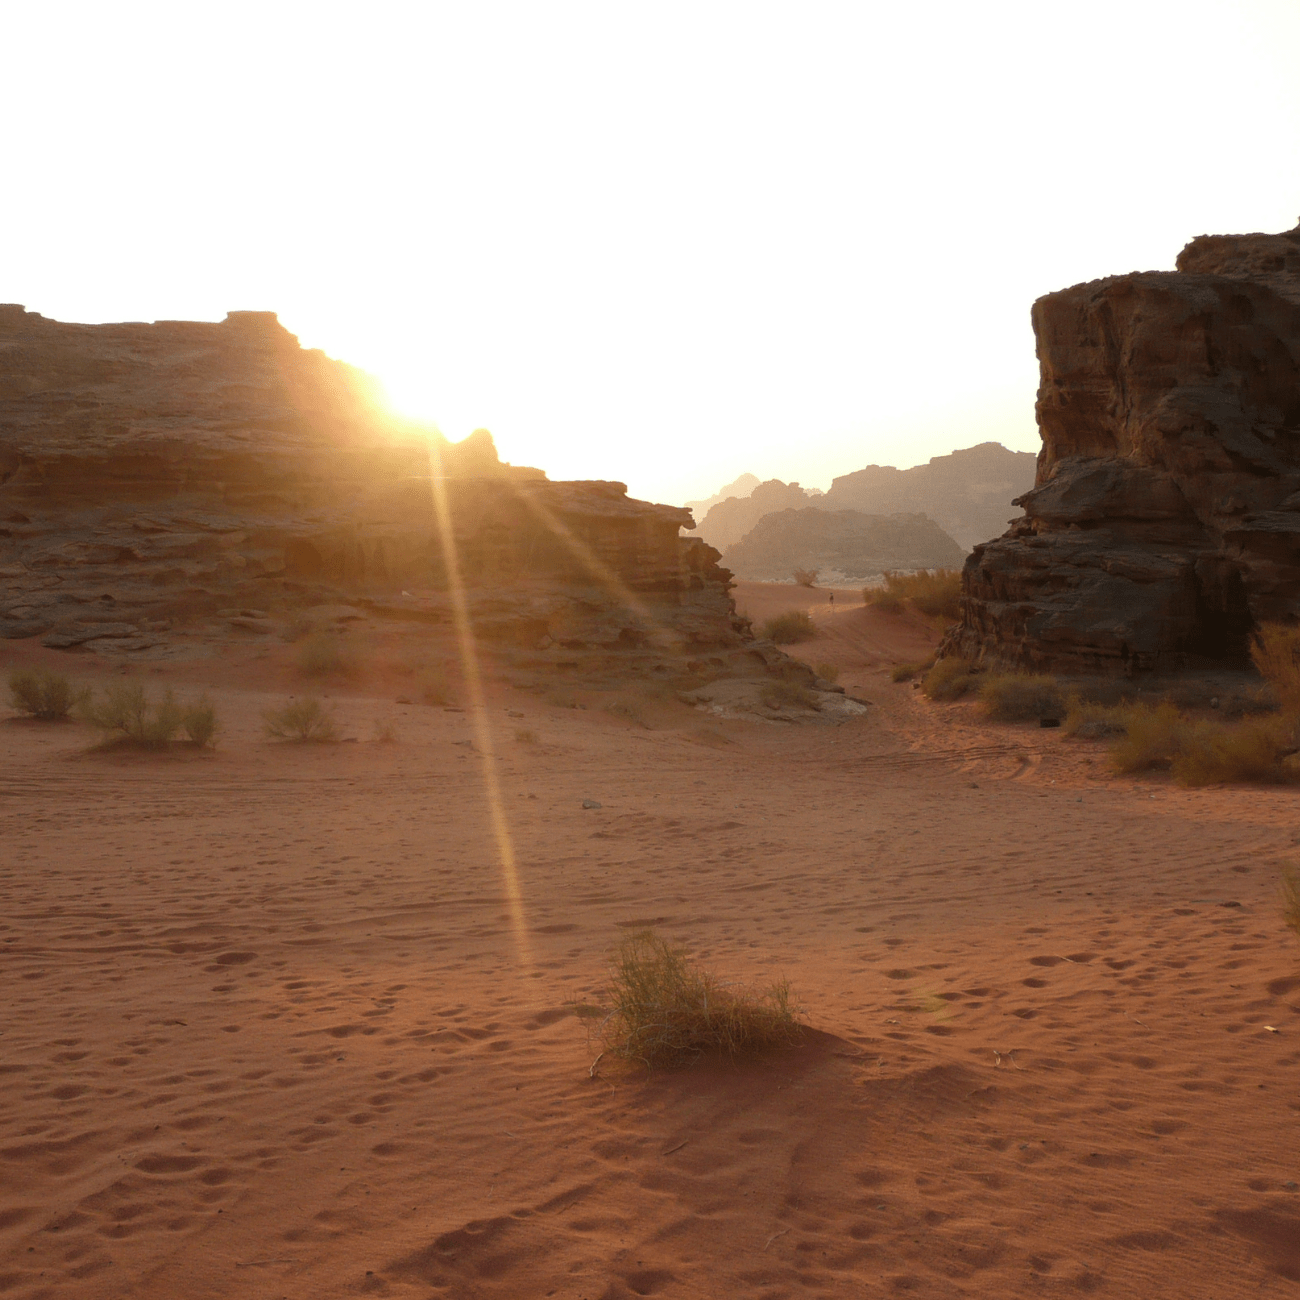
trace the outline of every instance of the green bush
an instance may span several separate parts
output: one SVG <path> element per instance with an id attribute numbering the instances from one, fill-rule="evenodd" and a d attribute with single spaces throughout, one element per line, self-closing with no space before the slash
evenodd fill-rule
<path id="1" fill-rule="evenodd" d="M 888 612 L 899 612 L 905 603 L 927 616 L 952 620 L 960 617 L 961 575 L 960 570 L 924 570 L 911 574 L 885 573 L 883 588 L 866 588 L 863 593 L 864 602 Z"/>
<path id="2" fill-rule="evenodd" d="M 605 1053 L 650 1068 L 682 1066 L 711 1051 L 729 1055 L 793 1044 L 800 1028 L 785 980 L 757 993 L 724 982 L 692 963 L 651 930 L 630 935 L 620 945 L 611 963 L 611 981 L 605 1000 L 610 1008 L 599 1031 Z"/>
<path id="3" fill-rule="evenodd" d="M 949 701 L 958 699 L 978 684 L 969 661 L 956 658 L 938 660 L 926 674 L 922 682 L 922 691 L 930 700 Z"/>
<path id="4" fill-rule="evenodd" d="M 18 669 L 11 672 L 8 681 L 12 707 L 42 721 L 59 721 L 68 719 L 73 709 L 84 702 L 90 692 L 74 688 L 66 677 L 43 670 Z"/>
<path id="5" fill-rule="evenodd" d="M 816 636 L 816 628 L 809 614 L 802 610 L 795 610 L 773 617 L 764 622 L 761 631 L 762 636 L 778 644 L 791 644 L 812 639 Z"/>
<path id="6" fill-rule="evenodd" d="M 194 705 L 181 705 L 169 689 L 157 703 L 151 699 L 138 683 L 105 687 L 102 700 L 88 694 L 80 708 L 85 720 L 102 732 L 106 745 L 155 750 L 167 749 L 183 729 L 193 744 L 204 746 L 213 744 L 218 729 L 215 709 L 205 697 Z"/>
<path id="7" fill-rule="evenodd" d="M 998 674 L 985 676 L 980 683 L 978 695 L 986 717 L 1000 721 L 1023 721 L 1040 719 L 1045 717 L 1060 718 L 1066 712 L 1066 702 L 1062 690 L 1054 677 L 1043 675 Z"/>
<path id="8" fill-rule="evenodd" d="M 265 733 L 271 738 L 299 742 L 326 743 L 336 741 L 338 737 L 337 726 L 332 712 L 324 708 L 319 700 L 313 697 L 307 697 L 301 700 L 292 700 L 280 709 L 267 710 L 263 715 Z"/>

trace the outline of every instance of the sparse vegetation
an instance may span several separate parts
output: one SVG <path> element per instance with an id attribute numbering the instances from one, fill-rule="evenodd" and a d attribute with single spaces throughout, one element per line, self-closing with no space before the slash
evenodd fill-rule
<path id="1" fill-rule="evenodd" d="M 923 662 L 905 662 L 894 665 L 890 671 L 891 682 L 900 683 L 911 681 L 918 676 L 928 672 L 934 665 L 934 659 Z"/>
<path id="2" fill-rule="evenodd" d="M 306 743 L 328 743 L 338 740 L 337 724 L 332 712 L 328 710 L 314 696 L 298 700 L 290 700 L 280 709 L 267 710 L 263 715 L 265 734 L 271 738 Z"/>
<path id="3" fill-rule="evenodd" d="M 420 669 L 416 674 L 416 687 L 420 699 L 424 704 L 432 706 L 446 705 L 451 702 L 451 693 L 447 673 L 442 668 L 430 665 Z"/>
<path id="4" fill-rule="evenodd" d="M 571 709 L 579 709 L 579 703 L 576 697 L 572 692 L 561 690 L 551 690 L 545 697 L 545 701 L 555 707 Z"/>
<path id="5" fill-rule="evenodd" d="M 820 702 L 815 692 L 795 681 L 784 679 L 778 679 L 764 685 L 760 692 L 760 697 L 767 706 L 776 709 L 792 707 L 800 707 L 816 710 L 820 710 Z"/>
<path id="6" fill-rule="evenodd" d="M 795 610 L 776 616 L 765 621 L 761 629 L 762 636 L 778 644 L 791 644 L 813 639 L 816 635 L 816 629 L 809 614 L 802 610 Z"/>
<path id="7" fill-rule="evenodd" d="M 42 670 L 19 669 L 11 672 L 8 681 L 12 708 L 43 721 L 62 721 L 68 719 L 73 709 L 84 702 L 89 694 L 88 690 L 75 688 L 65 676 Z"/>
<path id="8" fill-rule="evenodd" d="M 1284 922 L 1300 940 L 1300 868 L 1294 863 L 1284 863 L 1281 868 L 1281 887 Z"/>
<path id="9" fill-rule="evenodd" d="M 928 698 L 938 701 L 949 701 L 958 699 L 977 685 L 977 678 L 970 663 L 964 659 L 948 658 L 937 661 L 926 674 L 922 682 L 922 691 Z"/>
<path id="10" fill-rule="evenodd" d="M 1024 721 L 1045 718 L 1060 718 L 1066 713 L 1066 699 L 1055 677 L 1044 675 L 990 674 L 981 678 L 978 694 L 985 716 L 996 721 Z"/>
<path id="11" fill-rule="evenodd" d="M 1125 705 L 1111 706 L 1083 700 L 1076 695 L 1071 697 L 1062 728 L 1066 734 L 1085 739 L 1107 738 L 1124 735 L 1126 730 L 1124 719 Z"/>
<path id="12" fill-rule="evenodd" d="M 515 730 L 514 735 L 516 742 L 527 745 L 533 745 L 537 744 L 539 739 L 537 733 L 533 730 L 525 728 L 520 728 Z"/>
<path id="13" fill-rule="evenodd" d="M 840 670 L 838 666 L 827 663 L 815 664 L 814 671 L 817 677 L 829 684 L 835 684 L 838 680 L 840 674 Z"/>
<path id="14" fill-rule="evenodd" d="M 317 630 L 309 635 L 301 642 L 297 656 L 297 667 L 304 676 L 354 676 L 359 666 L 355 650 L 337 633 L 325 630 Z"/>
<path id="15" fill-rule="evenodd" d="M 910 574 L 884 573 L 884 587 L 863 589 L 864 602 L 886 612 L 897 613 L 908 605 L 927 617 L 952 620 L 960 616 L 961 575 L 959 570 L 923 570 Z"/>
<path id="16" fill-rule="evenodd" d="M 376 719 L 373 724 L 372 739 L 377 743 L 391 744 L 396 742 L 398 738 L 395 723 L 390 719 Z"/>
<path id="17" fill-rule="evenodd" d="M 1244 782 L 1278 784 L 1293 782 L 1300 773 L 1284 760 L 1295 751 L 1292 729 L 1278 718 L 1228 724 L 1188 721 L 1171 765 L 1175 779 L 1187 786 L 1199 786 L 1223 782 Z"/>
<path id="18" fill-rule="evenodd" d="M 103 733 L 105 746 L 159 750 L 168 748 L 183 729 L 193 745 L 204 747 L 214 743 L 218 728 L 215 709 L 205 696 L 193 705 L 181 705 L 169 689 L 156 703 L 139 684 L 122 684 L 105 688 L 102 699 L 88 693 L 80 705 L 83 718 Z"/>
<path id="19" fill-rule="evenodd" d="M 1172 703 L 1162 702 L 1156 705 L 1134 704 L 1119 707 L 1115 713 L 1124 730 L 1123 736 L 1111 749 L 1112 764 L 1120 773 L 1130 773 L 1170 766 L 1181 748 L 1187 732 L 1186 720 Z"/>
<path id="20" fill-rule="evenodd" d="M 742 1053 L 793 1044 L 800 1030 L 787 982 L 781 980 L 759 993 L 721 980 L 687 960 L 684 954 L 648 929 L 629 936 L 620 945 L 611 962 L 611 980 L 607 995 L 609 1010 L 598 1032 L 606 1054 L 653 1069 L 686 1065 L 706 1053 L 720 1052 L 733 1057 Z"/>
<path id="21" fill-rule="evenodd" d="M 1271 688 L 1284 714 L 1293 717 L 1300 717 L 1300 628 L 1273 623 L 1261 625 L 1252 640 L 1251 657 L 1257 669 Z"/>
<path id="22" fill-rule="evenodd" d="M 819 571 L 814 569 L 813 570 L 797 568 L 793 570 L 793 578 L 796 584 L 807 588 L 811 588 L 815 587 Z"/>

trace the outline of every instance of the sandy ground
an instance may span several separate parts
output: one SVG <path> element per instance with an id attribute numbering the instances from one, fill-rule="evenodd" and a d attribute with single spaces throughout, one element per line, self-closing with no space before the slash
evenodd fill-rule
<path id="1" fill-rule="evenodd" d="M 485 756 L 471 714 L 398 704 L 376 688 L 331 690 L 348 744 L 313 747 L 267 743 L 258 720 L 292 680 L 273 656 L 165 667 L 145 680 L 212 688 L 226 731 L 214 755 L 135 757 L 89 753 L 82 727 L 0 723 L 0 1029 L 0 1296 L 74 1298 L 564 1297 L 1020 1296 L 1291 1296 L 1300 1292 L 1300 951 L 1279 917 L 1275 864 L 1295 851 L 1300 797 L 1294 790 L 1186 790 L 1107 775 L 1102 748 L 1035 728 L 982 724 L 967 704 L 933 705 L 883 672 L 933 639 L 925 626 L 837 599 L 835 612 L 811 600 L 822 634 L 797 653 L 841 666 L 841 682 L 874 707 L 838 728 L 716 721 L 662 698 L 611 714 L 601 693 L 579 694 L 577 710 L 497 687 L 488 704 L 496 757 Z M 800 1047 L 762 1062 L 710 1063 L 652 1078 L 605 1068 L 571 1008 L 599 996 L 609 946 L 650 922 L 727 976 L 790 978 L 810 1029 Z M 484 779 L 490 764 L 518 865 L 518 899 L 502 868 Z M 738 602 L 758 618 L 810 594 L 744 584 Z M 113 670 L 21 644 L 4 647 L 5 662 L 73 663 L 89 679 Z M 391 719 L 397 743 L 370 739 L 375 718 Z"/>

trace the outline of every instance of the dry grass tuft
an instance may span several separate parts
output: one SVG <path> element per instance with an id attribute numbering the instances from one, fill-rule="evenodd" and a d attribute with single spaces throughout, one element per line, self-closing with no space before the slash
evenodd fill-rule
<path id="1" fill-rule="evenodd" d="M 894 665 L 890 671 L 890 678 L 892 682 L 899 683 L 911 681 L 918 676 L 926 673 L 934 666 L 935 660 L 931 660 L 923 662 L 905 662 Z"/>
<path id="2" fill-rule="evenodd" d="M 525 728 L 520 728 L 515 730 L 514 735 L 516 742 L 527 745 L 534 745 L 538 743 L 539 739 L 537 733 L 533 730 Z"/>
<path id="3" fill-rule="evenodd" d="M 41 721 L 63 721 L 68 719 L 73 709 L 84 703 L 90 693 L 88 689 L 76 689 L 65 676 L 42 670 L 16 669 L 9 674 L 8 683 L 12 707 Z"/>
<path id="4" fill-rule="evenodd" d="M 1294 863 L 1286 863 L 1281 866 L 1281 887 L 1284 923 L 1300 938 L 1300 868 Z"/>
<path id="5" fill-rule="evenodd" d="M 812 639 L 816 636 L 816 629 L 810 616 L 806 611 L 799 610 L 787 612 L 764 621 L 761 630 L 762 636 L 778 644 L 791 644 Z"/>
<path id="6" fill-rule="evenodd" d="M 925 676 L 920 689 L 929 699 L 940 701 L 949 701 L 958 699 L 978 684 L 970 662 L 956 658 L 938 660 Z"/>
<path id="7" fill-rule="evenodd" d="M 959 570 L 924 570 L 911 574 L 884 573 L 884 588 L 866 588 L 863 593 L 864 602 L 886 612 L 899 612 L 906 603 L 926 616 L 951 620 L 960 617 L 961 575 Z"/>
<path id="8" fill-rule="evenodd" d="M 996 721 L 1022 721 L 1062 717 L 1066 711 L 1066 699 L 1055 677 L 1044 675 L 996 674 L 984 676 L 980 683 L 978 694 L 985 716 Z"/>
<path id="9" fill-rule="evenodd" d="M 816 587 L 815 586 L 819 571 L 814 569 L 813 570 L 797 568 L 793 570 L 793 578 L 796 584 L 808 588 Z"/>
<path id="10" fill-rule="evenodd" d="M 1231 725 L 1213 722 L 1189 722 L 1181 740 L 1181 747 L 1172 762 L 1172 774 L 1181 785 L 1194 786 L 1234 782 L 1281 784 L 1294 782 L 1300 776 L 1295 767 L 1284 760 L 1295 750 L 1292 728 L 1280 719 L 1258 719 Z"/>
<path id="11" fill-rule="evenodd" d="M 397 729 L 394 722 L 390 719 L 375 719 L 372 730 L 372 738 L 374 742 L 388 744 L 396 743 L 398 739 Z"/>
<path id="12" fill-rule="evenodd" d="M 822 663 L 814 666 L 814 672 L 819 679 L 833 686 L 838 680 L 841 671 L 838 666 L 827 663 Z"/>
<path id="13" fill-rule="evenodd" d="M 269 738 L 306 743 L 329 743 L 339 740 L 337 726 L 333 713 L 323 707 L 320 701 L 312 696 L 299 700 L 292 700 L 279 710 L 267 710 L 263 715 L 265 733 Z"/>
<path id="14" fill-rule="evenodd" d="M 1300 715 L 1300 628 L 1271 623 L 1261 625 L 1252 640 L 1251 657 L 1257 669 L 1271 688 L 1284 714 L 1294 717 Z"/>
<path id="15" fill-rule="evenodd" d="M 218 730 L 215 708 L 205 696 L 195 704 L 181 705 L 169 689 L 158 702 L 152 701 L 141 685 L 124 684 L 105 688 L 102 700 L 88 692 L 81 704 L 81 714 L 86 721 L 103 733 L 105 747 L 122 747 L 149 750 L 167 749 L 182 730 L 190 742 L 199 747 L 213 746 Z"/>
<path id="16" fill-rule="evenodd" d="M 760 692 L 760 697 L 764 704 L 774 709 L 780 709 L 790 707 L 801 707 L 820 711 L 820 701 L 816 693 L 799 683 L 791 680 L 775 680 L 764 685 Z"/>
<path id="17" fill-rule="evenodd" d="M 1115 770 L 1121 773 L 1131 773 L 1160 768 L 1168 768 L 1181 750 L 1188 733 L 1188 722 L 1172 703 L 1162 702 L 1156 705 L 1136 704 L 1121 706 L 1115 710 L 1116 721 L 1122 725 L 1125 734 L 1111 748 L 1111 760 Z"/>
<path id="18" fill-rule="evenodd" d="M 725 982 L 687 960 L 683 953 L 648 929 L 625 938 L 611 961 L 611 980 L 606 1002 L 610 1007 L 599 1033 L 606 1054 L 653 1069 L 683 1066 L 706 1054 L 718 1052 L 731 1056 L 793 1044 L 800 1029 L 786 981 L 779 981 L 766 991 L 756 992 Z"/>
<path id="19" fill-rule="evenodd" d="M 1071 696 L 1063 727 L 1064 733 L 1084 739 L 1110 738 L 1124 735 L 1126 731 L 1124 718 L 1125 706 L 1112 706 L 1083 700 L 1076 696 Z"/>

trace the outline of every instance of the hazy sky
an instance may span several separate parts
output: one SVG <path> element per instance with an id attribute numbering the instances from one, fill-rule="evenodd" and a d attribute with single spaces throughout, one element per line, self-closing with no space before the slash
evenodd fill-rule
<path id="1" fill-rule="evenodd" d="M 506 458 L 564 477 L 624 479 L 635 494 L 669 502 L 708 494 L 744 470 L 817 485 L 871 462 L 908 465 L 984 439 L 1036 451 L 1031 301 L 1042 293 L 1106 274 L 1167 267 L 1197 233 L 1289 229 L 1300 215 L 1300 0 L 1149 0 L 712 3 L 708 1 L 252 3 L 60 3 L 4 6 L 4 199 L 0 206 L 0 298 L 66 321 L 220 319 L 228 309 L 272 309 L 303 341 L 379 374 L 400 406 L 433 419 L 453 439 L 486 425 Z"/>

